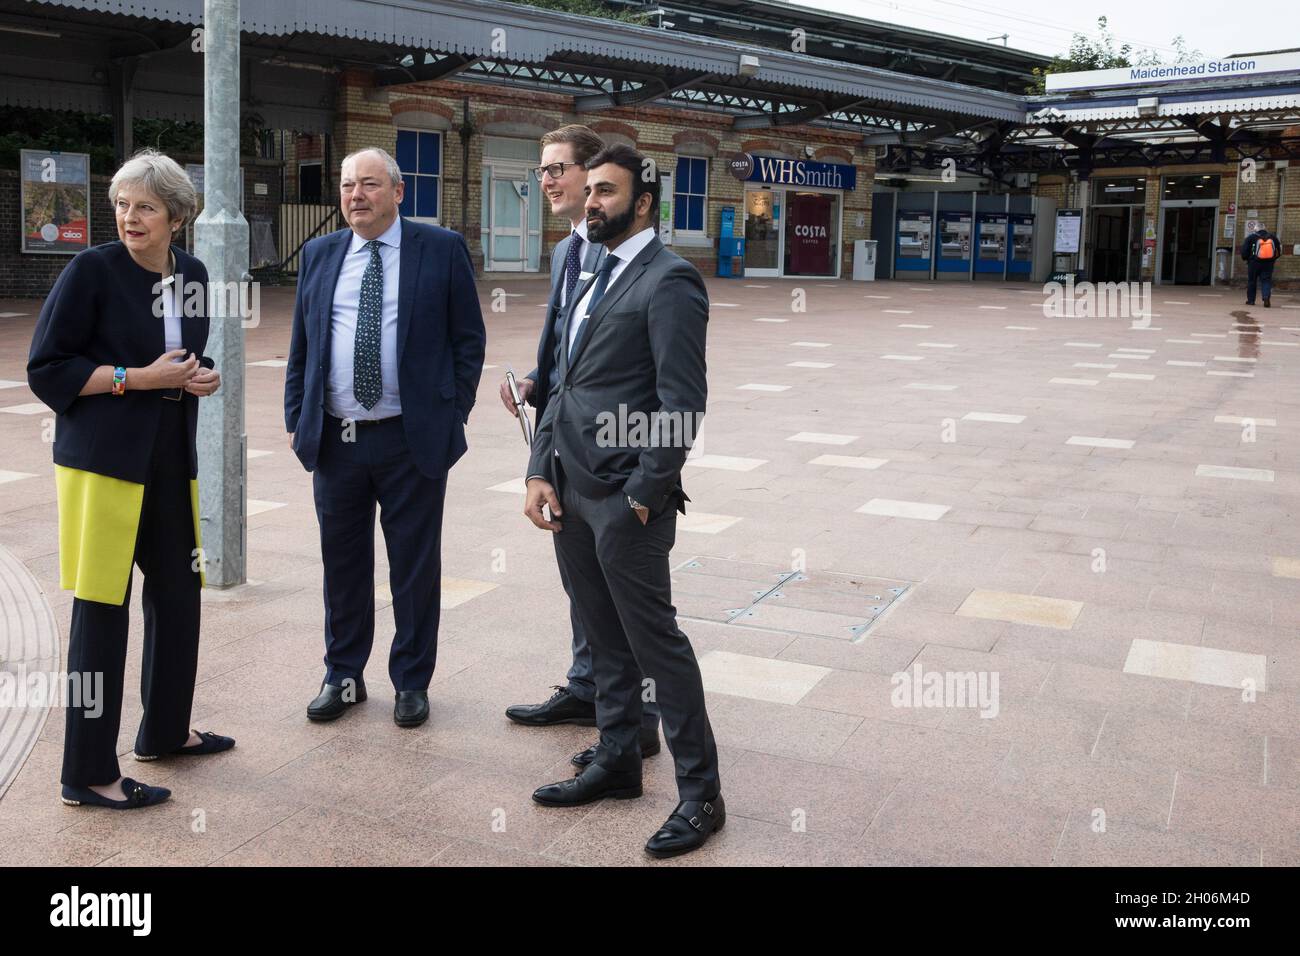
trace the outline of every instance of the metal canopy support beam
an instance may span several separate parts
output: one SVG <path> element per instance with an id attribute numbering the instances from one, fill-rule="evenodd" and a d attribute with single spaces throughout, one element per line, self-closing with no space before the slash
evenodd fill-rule
<path id="1" fill-rule="evenodd" d="M 674 73 L 664 77 L 647 78 L 637 89 L 617 89 L 607 92 L 577 95 L 574 101 L 574 112 L 579 112 L 633 105 L 648 102 L 717 78 L 710 72 L 692 71 Z"/>
<path id="2" fill-rule="evenodd" d="M 137 57 L 131 56 L 110 61 L 108 70 L 113 127 L 113 135 L 116 164 L 120 165 L 134 153 L 133 129 L 134 111 L 134 80 L 139 61 Z"/>
<path id="3" fill-rule="evenodd" d="M 210 327 L 207 349 L 223 379 L 217 394 L 199 401 L 198 435 L 201 545 L 208 586 L 230 587 L 246 582 L 246 447 L 244 401 L 245 358 L 243 324 L 244 288 L 249 276 L 249 227 L 239 207 L 240 145 L 240 0 L 204 0 L 204 209 L 195 224 L 195 253 L 208 269 L 209 281 L 208 312 Z"/>
<path id="4" fill-rule="evenodd" d="M 733 121 L 733 128 L 739 130 L 755 129 L 805 124 L 841 111 L 848 110 L 870 100 L 859 97 L 842 97 L 834 100 L 828 98 L 822 101 L 814 102 L 796 110 L 741 116 L 736 117 Z"/>
<path id="5" fill-rule="evenodd" d="M 449 54 L 434 63 L 423 63 L 424 51 L 413 51 L 412 56 L 414 63 L 411 67 L 398 66 L 377 71 L 375 85 L 380 87 L 418 82 L 430 82 L 447 78 L 463 71 L 480 62 L 480 57 L 461 54 Z"/>

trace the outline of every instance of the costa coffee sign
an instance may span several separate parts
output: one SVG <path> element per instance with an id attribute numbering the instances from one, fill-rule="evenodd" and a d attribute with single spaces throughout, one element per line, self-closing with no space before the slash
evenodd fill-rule
<path id="1" fill-rule="evenodd" d="M 747 153 L 736 153 L 728 162 L 728 170 L 732 176 L 742 181 L 748 180 L 754 168 L 754 162 L 752 156 Z"/>

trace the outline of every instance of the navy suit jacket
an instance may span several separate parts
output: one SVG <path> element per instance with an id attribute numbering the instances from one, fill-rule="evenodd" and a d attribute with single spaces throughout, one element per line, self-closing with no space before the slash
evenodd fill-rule
<path id="1" fill-rule="evenodd" d="M 537 366 L 527 375 L 535 384 L 528 401 L 536 408 L 536 423 L 540 425 L 549 396 L 551 370 L 555 367 L 556 333 L 562 328 L 560 294 L 564 265 L 572 234 L 559 241 L 553 250 L 551 260 L 551 290 L 547 305 L 547 312 L 537 351 Z M 606 252 L 604 246 L 589 239 L 585 244 L 581 266 L 583 272 L 594 273 Z M 581 286 L 580 282 L 575 288 L 575 296 Z"/>
<path id="2" fill-rule="evenodd" d="M 403 428 L 413 459 L 421 472 L 435 479 L 444 475 L 467 449 L 464 428 L 475 400 L 484 359 L 486 335 L 467 244 L 459 234 L 439 227 L 402 219 L 399 276 L 397 340 L 398 380 Z M 320 448 L 331 347 L 330 337 L 335 286 L 353 234 L 349 228 L 310 241 L 302 250 L 285 387 L 285 424 L 294 435 L 293 448 L 308 472 L 314 470 Z"/>

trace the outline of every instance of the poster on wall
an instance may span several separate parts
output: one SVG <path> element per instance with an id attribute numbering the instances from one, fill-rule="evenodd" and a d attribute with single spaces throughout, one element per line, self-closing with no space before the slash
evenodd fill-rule
<path id="1" fill-rule="evenodd" d="M 20 151 L 21 193 L 21 252 L 26 254 L 74 255 L 90 246 L 90 231 L 89 154 L 24 149 Z"/>
<path id="2" fill-rule="evenodd" d="M 1082 217 L 1082 211 L 1075 209 L 1059 209 L 1056 214 L 1056 229 L 1054 245 L 1054 252 L 1064 254 L 1075 254 L 1079 252 Z"/>
<path id="3" fill-rule="evenodd" d="M 833 197 L 826 195 L 807 193 L 796 193 L 791 198 L 787 231 L 786 272 L 795 275 L 830 275 L 834 273 L 833 248 L 831 242 L 833 210 Z"/>

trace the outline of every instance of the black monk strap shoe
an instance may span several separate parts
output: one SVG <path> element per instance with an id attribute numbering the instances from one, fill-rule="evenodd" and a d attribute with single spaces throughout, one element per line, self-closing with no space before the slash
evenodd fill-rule
<path id="1" fill-rule="evenodd" d="M 664 824 L 648 841 L 645 848 L 647 853 L 657 858 L 667 858 L 683 854 L 701 847 L 712 833 L 723 828 L 726 818 L 724 799 L 720 796 L 710 801 L 684 801 L 680 803 Z"/>

